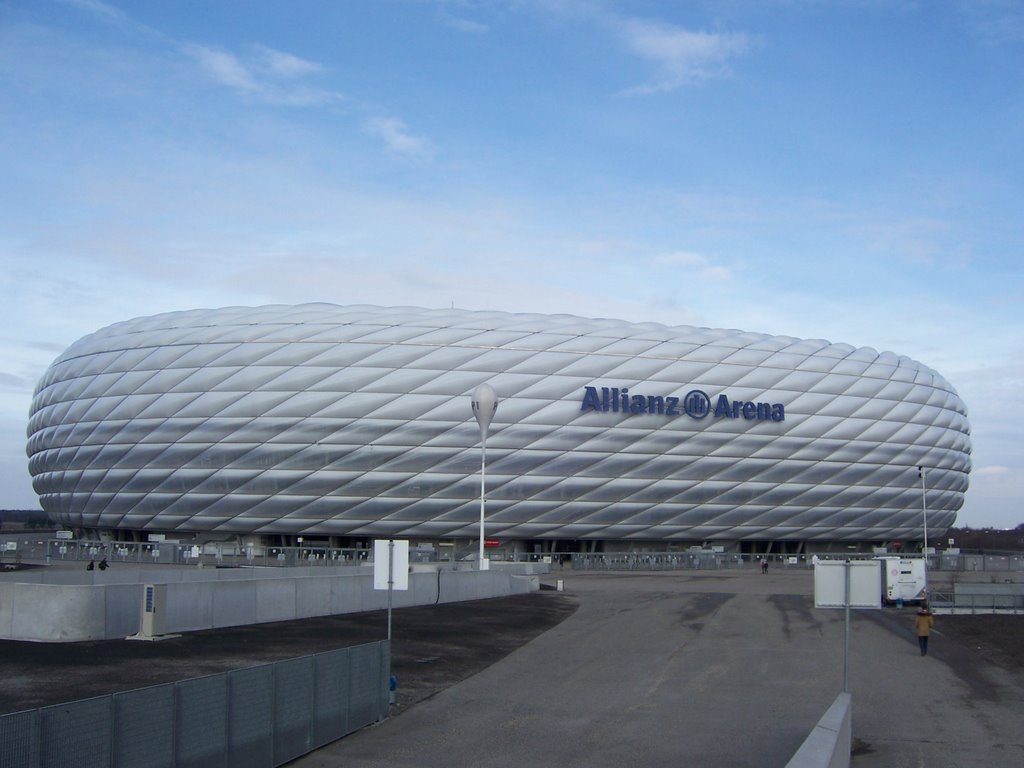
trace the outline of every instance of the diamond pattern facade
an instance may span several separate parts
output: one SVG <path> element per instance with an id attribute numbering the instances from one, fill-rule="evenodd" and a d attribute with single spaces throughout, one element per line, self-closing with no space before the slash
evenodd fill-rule
<path id="1" fill-rule="evenodd" d="M 487 441 L 487 532 L 505 539 L 704 540 L 880 540 L 921 537 L 922 493 L 917 466 L 925 465 L 929 529 L 951 526 L 969 483 L 970 441 L 965 405 L 938 373 L 906 357 L 846 345 L 735 331 L 547 315 L 316 304 L 188 311 L 141 318 L 110 326 L 76 342 L 53 363 L 37 387 L 30 413 L 28 448 L 31 475 L 44 509 L 67 525 L 168 532 L 475 538 L 478 533 L 480 446 L 469 395 L 480 382 L 489 382 L 501 398 Z M 705 393 L 711 412 L 684 409 L 694 391 Z M 625 410 L 589 406 L 621 401 L 624 388 L 630 391 Z"/>

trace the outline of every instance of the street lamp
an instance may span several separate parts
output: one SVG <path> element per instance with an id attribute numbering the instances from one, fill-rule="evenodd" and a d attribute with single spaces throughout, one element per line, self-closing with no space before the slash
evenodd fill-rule
<path id="1" fill-rule="evenodd" d="M 928 548 L 927 515 L 926 490 L 926 469 L 922 466 L 918 466 L 919 476 L 921 480 L 922 498 L 923 532 L 924 577 L 925 587 L 925 593 L 927 596 L 927 590 L 928 582 L 927 578 Z"/>
<path id="2" fill-rule="evenodd" d="M 481 444 L 480 527 L 479 552 L 479 570 L 488 569 L 484 559 L 485 533 L 485 477 L 486 455 L 486 437 L 491 420 L 497 410 L 498 400 L 495 391 L 489 384 L 484 383 L 477 386 L 472 395 L 471 402 L 472 410 L 480 428 Z"/>

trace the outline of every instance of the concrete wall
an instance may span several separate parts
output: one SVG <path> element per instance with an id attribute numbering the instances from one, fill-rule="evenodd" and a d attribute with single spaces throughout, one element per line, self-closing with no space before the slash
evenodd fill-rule
<path id="1" fill-rule="evenodd" d="M 185 579 L 174 570 L 151 570 L 144 573 L 152 580 L 122 583 L 54 584 L 0 582 L 0 639 L 61 642 L 123 638 L 138 632 L 144 583 L 166 584 L 163 621 L 157 632 L 172 633 L 383 609 L 387 607 L 387 591 L 373 589 L 372 569 L 360 568 L 267 570 L 226 578 L 216 569 L 193 569 Z M 409 591 L 392 591 L 392 603 L 394 608 L 489 598 L 525 593 L 539 589 L 539 575 L 519 575 L 498 569 L 489 571 L 417 569 L 411 574 Z M 109 571 L 99 575 L 94 582 L 115 575 Z"/>
<path id="2" fill-rule="evenodd" d="M 140 585 L 58 586 L 14 583 L 0 585 L 0 637 L 7 639 L 52 642 L 94 640 L 122 637 L 137 631 L 141 590 Z"/>
<path id="3" fill-rule="evenodd" d="M 851 758 L 852 734 L 852 699 L 850 693 L 841 693 L 825 713 L 791 760 L 787 763 L 786 768 L 848 768 Z"/>

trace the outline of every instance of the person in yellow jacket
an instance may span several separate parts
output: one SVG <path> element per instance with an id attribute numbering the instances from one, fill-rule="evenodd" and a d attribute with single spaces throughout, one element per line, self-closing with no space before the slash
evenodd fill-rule
<path id="1" fill-rule="evenodd" d="M 921 656 L 927 655 L 928 641 L 929 635 L 934 623 L 934 618 L 932 613 L 928 610 L 927 606 L 922 606 L 917 613 L 915 620 L 916 633 L 918 638 Z"/>

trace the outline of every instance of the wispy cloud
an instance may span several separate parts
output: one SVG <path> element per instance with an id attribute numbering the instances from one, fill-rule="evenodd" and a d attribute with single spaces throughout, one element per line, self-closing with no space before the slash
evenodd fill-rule
<path id="1" fill-rule="evenodd" d="M 729 268 L 714 264 L 703 255 L 688 251 L 676 251 L 671 253 L 661 255 L 656 258 L 656 262 L 663 265 L 681 268 L 695 272 L 703 279 L 724 280 L 731 279 L 732 273 Z"/>
<path id="2" fill-rule="evenodd" d="M 322 65 L 299 57 L 292 54 L 280 51 L 261 45 L 257 45 L 253 47 L 257 55 L 261 57 L 267 71 L 285 78 L 292 78 L 317 73 L 325 70 Z"/>
<path id="3" fill-rule="evenodd" d="M 0 390 L 16 392 L 30 391 L 32 383 L 28 378 L 21 376 L 0 371 Z"/>
<path id="4" fill-rule="evenodd" d="M 459 32 L 470 34 L 483 34 L 490 31 L 490 27 L 486 24 L 462 17 L 456 17 L 444 10 L 440 16 L 441 22 L 446 26 Z"/>
<path id="5" fill-rule="evenodd" d="M 1024 39 L 1024 7 L 1016 0 L 971 0 L 959 2 L 959 6 L 966 19 L 970 30 L 977 38 L 989 45 L 1000 45 L 1018 43 Z"/>
<path id="6" fill-rule="evenodd" d="M 250 55 L 244 58 L 226 50 L 192 43 L 183 45 L 183 50 L 196 61 L 208 76 L 218 83 L 266 103 L 294 106 L 310 106 L 343 101 L 342 94 L 302 83 L 300 79 L 324 70 L 321 65 L 291 54 L 260 45 L 253 46 Z"/>
<path id="7" fill-rule="evenodd" d="M 1009 467 L 998 465 L 982 467 L 973 470 L 974 479 L 983 479 L 993 481 L 1000 481 L 1008 479 L 1010 475 Z"/>
<path id="8" fill-rule="evenodd" d="M 259 90 L 260 86 L 247 67 L 234 55 L 224 51 L 194 44 L 187 44 L 185 49 L 213 79 L 223 85 L 244 91 L 251 92 Z"/>
<path id="9" fill-rule="evenodd" d="M 395 153 L 415 158 L 426 159 L 432 156 L 434 151 L 433 146 L 426 138 L 411 134 L 404 122 L 397 118 L 385 117 L 375 117 L 367 120 L 364 125 L 368 133 L 381 139 L 389 150 Z"/>
<path id="10" fill-rule="evenodd" d="M 108 21 L 115 21 L 123 19 L 124 15 L 120 10 L 100 0 L 64 0 L 64 2 L 81 10 Z"/>
<path id="11" fill-rule="evenodd" d="M 751 43 L 746 35 L 692 31 L 676 25 L 628 18 L 620 25 L 620 33 L 625 44 L 634 53 L 655 63 L 658 72 L 652 81 L 629 89 L 628 93 L 647 94 L 671 91 L 686 85 L 726 74 L 731 60 L 747 51 Z"/>

